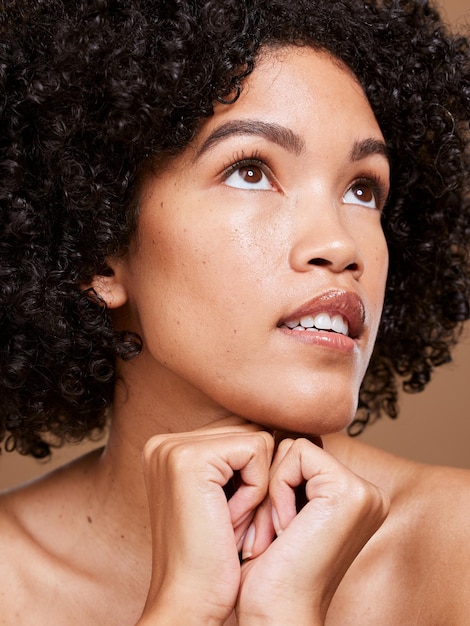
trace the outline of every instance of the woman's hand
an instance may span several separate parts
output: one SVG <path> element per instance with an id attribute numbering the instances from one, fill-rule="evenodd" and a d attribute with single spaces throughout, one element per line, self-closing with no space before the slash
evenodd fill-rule
<path id="1" fill-rule="evenodd" d="M 252 626 L 256 623 L 310 625 L 323 624 L 328 607 L 339 583 L 357 555 L 385 518 L 387 511 L 386 499 L 377 488 L 357 476 L 316 445 L 304 439 L 285 439 L 280 443 L 273 460 L 274 438 L 254 424 L 223 421 L 217 427 L 192 432 L 156 436 L 147 443 L 144 454 L 144 471 L 148 494 L 153 536 L 153 570 L 149 594 L 140 624 L 195 624 L 208 625 L 225 623 L 236 604 L 239 623 Z M 235 473 L 240 479 L 234 495 L 227 501 L 224 488 Z M 297 513 L 296 488 L 305 486 L 307 504 Z M 246 560 L 240 569 L 238 553 L 242 547 Z"/>
<path id="2" fill-rule="evenodd" d="M 139 624 L 199 624 L 204 625 L 223 624 L 233 610 L 239 590 L 241 573 L 238 554 L 246 531 L 258 506 L 266 497 L 274 444 L 272 436 L 253 424 L 223 420 L 214 428 L 190 432 L 155 436 L 147 443 L 144 453 L 144 471 L 151 517 L 153 546 L 153 568 L 150 589 L 143 615 Z M 239 479 L 239 486 L 228 502 L 223 489 L 236 472 Z"/>
<path id="3" fill-rule="evenodd" d="M 358 553 L 383 522 L 388 512 L 388 501 L 378 488 L 357 476 L 326 452 L 306 439 L 285 439 L 280 443 L 271 468 L 269 496 L 259 508 L 251 528 L 246 535 L 244 549 L 245 557 L 252 557 L 243 564 L 237 613 L 240 625 L 270 624 L 270 626 L 290 624 L 310 626 L 323 624 L 329 605 L 338 585 Z M 296 508 L 296 488 L 304 485 L 307 504 L 297 513 Z M 271 543 L 273 524 L 278 537 Z"/>

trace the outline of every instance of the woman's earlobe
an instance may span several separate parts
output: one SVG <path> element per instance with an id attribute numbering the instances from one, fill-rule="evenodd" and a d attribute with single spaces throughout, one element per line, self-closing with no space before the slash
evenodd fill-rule
<path id="1" fill-rule="evenodd" d="M 92 280 L 89 286 L 106 305 L 110 309 L 115 309 L 124 305 L 128 300 L 128 296 L 127 291 L 123 284 L 119 280 L 114 272 L 113 272 L 108 275 L 103 274 L 95 275 Z"/>

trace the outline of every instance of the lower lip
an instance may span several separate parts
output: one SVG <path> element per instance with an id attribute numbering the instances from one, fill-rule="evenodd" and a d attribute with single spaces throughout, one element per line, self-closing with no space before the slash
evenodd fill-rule
<path id="1" fill-rule="evenodd" d="M 310 331 L 306 330 L 302 331 L 283 328 L 279 328 L 283 333 L 292 338 L 306 344 L 325 347 L 326 348 L 336 350 L 341 352 L 350 353 L 354 351 L 356 345 L 354 340 L 347 336 L 337 333 L 325 331 Z"/>

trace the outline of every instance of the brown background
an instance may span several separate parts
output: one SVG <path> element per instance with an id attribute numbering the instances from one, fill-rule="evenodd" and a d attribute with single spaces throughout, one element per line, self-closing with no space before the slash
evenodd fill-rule
<path id="1" fill-rule="evenodd" d="M 470 326 L 467 323 L 466 332 L 459 347 L 455 351 L 454 362 L 441 368 L 435 373 L 435 378 L 429 388 L 423 393 L 414 395 L 402 394 L 401 412 L 397 422 L 384 417 L 361 436 L 364 441 L 407 457 L 421 461 L 470 468 Z M 88 443 L 56 451 L 52 460 L 46 463 L 3 452 L 0 458 L 0 488 L 11 486 L 45 472 L 97 445 Z M 462 30 L 470 25 L 470 0 L 441 0 L 439 4 L 450 23 Z"/>

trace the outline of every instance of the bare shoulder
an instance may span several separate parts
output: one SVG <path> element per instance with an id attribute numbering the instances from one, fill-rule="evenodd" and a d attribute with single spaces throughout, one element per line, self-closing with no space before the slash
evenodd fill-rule
<path id="1" fill-rule="evenodd" d="M 58 470 L 31 484 L 0 494 L 0 607 L 0 626 L 28 626 L 32 624 L 40 626 L 58 623 L 70 626 L 101 623 L 89 610 L 96 598 L 96 584 L 92 574 L 99 571 L 99 551 L 90 540 L 91 526 L 86 520 L 86 509 L 78 511 L 77 498 L 81 498 L 75 477 L 80 471 L 80 461 L 73 467 Z M 83 598 L 88 598 L 87 603 L 83 603 Z"/>
<path id="2" fill-rule="evenodd" d="M 365 608 L 371 612 L 371 622 L 365 621 L 364 605 L 358 606 L 358 623 L 366 624 L 370 623 L 437 626 L 444 623 L 453 626 L 467 625 L 470 612 L 470 488 L 470 470 L 421 464 L 395 456 L 361 443 L 343 439 L 331 442 L 330 451 L 355 472 L 382 488 L 390 497 L 391 507 L 389 516 L 382 527 L 369 543 L 351 570 L 351 576 L 345 580 L 342 591 L 348 601 L 366 585 L 375 598 L 381 597 L 381 604 Z"/>
<path id="3" fill-rule="evenodd" d="M 397 459 L 396 467 L 403 467 L 403 478 L 398 483 L 394 497 L 396 509 L 415 530 L 414 538 L 424 552 L 436 558 L 441 557 L 441 575 L 449 563 L 453 567 L 447 573 L 461 581 L 464 574 L 469 580 L 470 543 L 470 470 L 449 467 L 428 465 Z"/>
<path id="4" fill-rule="evenodd" d="M 22 524 L 20 517 L 16 514 L 12 495 L 0 495 L 0 605 L 2 609 L 0 616 L 0 624 L 22 624 L 24 615 L 31 600 L 34 596 L 38 578 L 34 575 L 37 569 L 44 560 L 37 544 Z"/>
<path id="5" fill-rule="evenodd" d="M 464 469 L 423 464 L 399 457 L 384 451 L 340 435 L 334 437 L 327 445 L 331 452 L 355 472 L 384 489 L 392 500 L 393 510 L 405 514 L 416 521 L 428 521 L 422 532 L 446 528 L 449 532 L 451 528 L 465 534 L 470 534 L 470 469 Z M 448 541 L 457 540 L 458 537 L 448 535 Z"/>
<path id="6" fill-rule="evenodd" d="M 417 464 L 416 480 L 412 482 L 413 494 L 423 502 L 437 524 L 442 525 L 443 523 L 457 525 L 462 532 L 470 532 L 469 518 L 470 508 L 470 470 L 439 466 L 421 465 Z"/>
<path id="7" fill-rule="evenodd" d="M 428 610 L 433 612 L 436 625 L 441 623 L 458 626 L 467 624 L 470 609 L 470 470 L 445 467 L 437 467 L 417 464 L 403 490 L 403 510 L 401 522 L 412 529 L 408 531 L 411 547 L 408 554 L 415 561 L 413 583 L 420 591 L 419 595 L 423 604 L 427 603 Z"/>
<path id="8" fill-rule="evenodd" d="M 418 545 L 422 555 L 422 561 L 435 571 L 436 585 L 442 594 L 446 594 L 448 598 L 448 609 L 454 617 L 454 622 L 449 619 L 448 623 L 462 624 L 466 622 L 470 613 L 470 470 L 445 467 L 423 466 L 417 472 L 416 480 L 412 482 L 407 498 L 410 519 L 416 526 Z M 461 620 L 457 621 L 459 615 Z"/>

